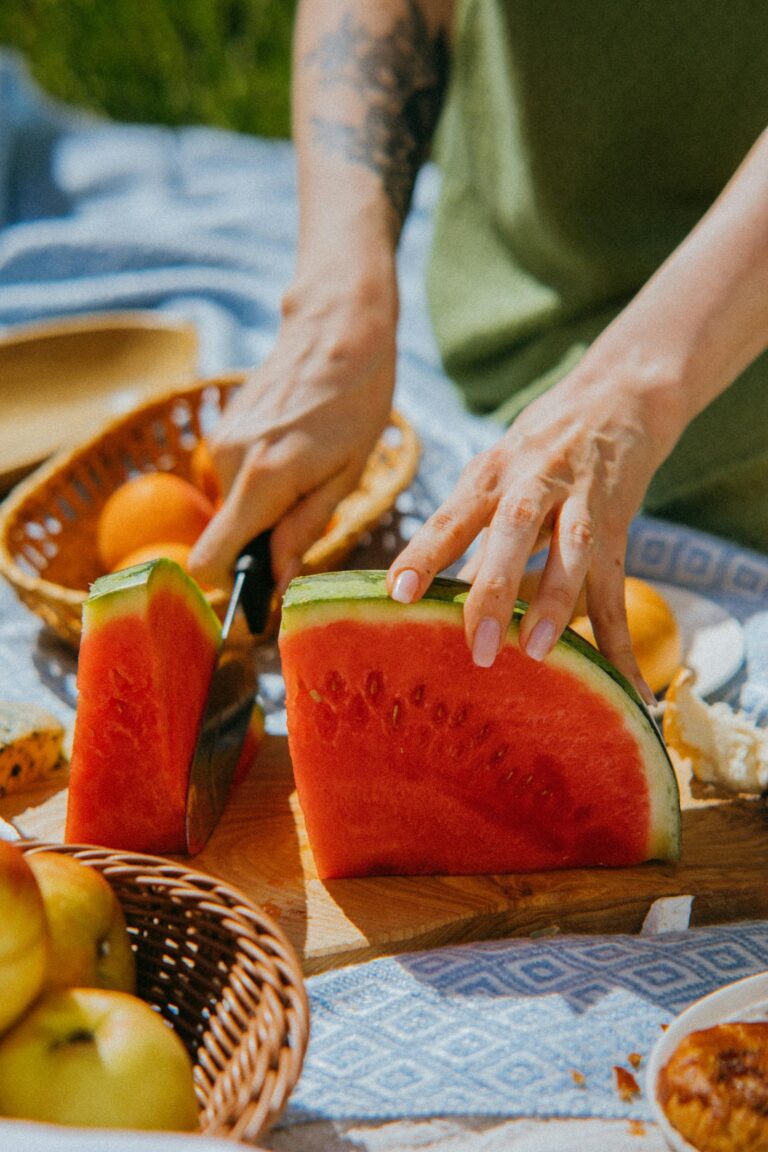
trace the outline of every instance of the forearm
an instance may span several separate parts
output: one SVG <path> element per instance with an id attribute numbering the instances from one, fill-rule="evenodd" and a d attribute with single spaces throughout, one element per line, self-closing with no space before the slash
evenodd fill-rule
<path id="1" fill-rule="evenodd" d="M 375 285 L 381 278 L 394 277 L 394 255 L 419 168 L 428 154 L 445 87 L 451 3 L 447 0 L 303 0 L 298 11 L 294 52 L 293 116 L 299 171 L 300 226 L 297 277 L 298 284 L 322 276 L 327 270 Z"/>
<path id="2" fill-rule="evenodd" d="M 594 364 L 617 355 L 636 357 L 637 378 L 655 391 L 660 407 L 681 430 L 735 380 L 741 371 L 768 346 L 768 133 L 763 134 L 715 203 L 685 240 L 653 276 L 640 293 L 594 345 Z"/>

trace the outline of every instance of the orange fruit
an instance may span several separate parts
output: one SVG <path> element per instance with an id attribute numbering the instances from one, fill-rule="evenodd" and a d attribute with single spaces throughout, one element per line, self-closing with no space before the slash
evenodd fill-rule
<path id="1" fill-rule="evenodd" d="M 668 685 L 680 666 L 682 659 L 682 642 L 678 625 L 671 608 L 662 595 L 648 583 L 636 577 L 625 577 L 625 600 L 629 630 L 634 653 L 642 675 L 654 693 L 661 691 Z M 590 621 L 587 616 L 577 616 L 571 622 L 571 628 L 594 645 L 595 641 Z"/>
<path id="2" fill-rule="evenodd" d="M 111 570 L 116 571 L 161 558 L 166 558 L 174 561 L 185 570 L 191 549 L 191 545 L 170 541 L 144 545 L 135 549 L 119 560 Z"/>
<path id="3" fill-rule="evenodd" d="M 169 541 L 143 546 L 134 550 L 117 562 L 112 571 L 120 570 L 161 558 L 173 560 L 186 572 L 188 571 L 188 559 L 192 545 Z M 212 587 L 202 584 L 198 581 L 202 589 L 210 591 Z"/>
<path id="4" fill-rule="evenodd" d="M 143 474 L 124 483 L 109 496 L 100 514 L 97 525 L 97 548 L 104 567 L 109 572 L 129 554 L 146 545 L 171 542 L 193 545 L 212 517 L 215 510 L 210 501 L 190 482 L 170 473 L 151 472 Z"/>
<path id="5" fill-rule="evenodd" d="M 206 440 L 202 437 L 194 447 L 190 460 L 190 473 L 192 482 L 207 498 L 215 507 L 221 499 L 221 487 L 218 475 Z"/>
<path id="6" fill-rule="evenodd" d="M 669 683 L 682 662 L 682 643 L 678 624 L 668 603 L 656 589 L 640 578 L 629 576 L 625 578 L 625 600 L 629 630 L 634 653 L 642 675 L 654 693 L 661 692 Z M 586 593 L 582 587 L 570 627 L 594 646 L 595 639 L 591 623 L 586 613 Z M 537 590 L 541 575 L 540 570 L 523 573 L 518 598 L 529 602 Z"/>

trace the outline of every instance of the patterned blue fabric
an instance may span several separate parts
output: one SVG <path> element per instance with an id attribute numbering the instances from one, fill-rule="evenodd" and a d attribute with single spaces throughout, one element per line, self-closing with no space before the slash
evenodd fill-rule
<path id="1" fill-rule="evenodd" d="M 642 1084 L 644 1063 L 664 1024 L 693 1001 L 730 981 L 768 968 L 768 924 L 754 923 L 653 937 L 575 937 L 547 940 L 517 940 L 448 948 L 387 959 L 310 979 L 312 1034 L 303 1075 L 291 1099 L 284 1124 L 319 1119 L 381 1119 L 437 1115 L 550 1116 L 651 1119 L 644 1094 L 623 1102 L 616 1089 L 614 1066 L 623 1066 Z M 631 1054 L 643 1057 L 639 1070 L 632 1069 Z"/>

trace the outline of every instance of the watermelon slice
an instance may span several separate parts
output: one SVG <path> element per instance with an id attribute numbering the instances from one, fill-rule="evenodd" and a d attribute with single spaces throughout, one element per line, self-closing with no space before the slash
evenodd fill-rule
<path id="1" fill-rule="evenodd" d="M 221 624 L 201 591 L 174 561 L 158 559 L 97 579 L 84 605 L 82 638 L 77 673 L 78 696 L 71 762 L 66 828 L 66 840 L 152 853 L 185 851 L 185 818 L 188 776 L 202 711 L 221 640 Z"/>
<path id="2" fill-rule="evenodd" d="M 384 572 L 350 571 L 294 579 L 284 598 L 279 644 L 285 681 L 289 747 L 299 796 L 319 874 L 324 878 L 378 874 L 458 874 L 530 871 L 592 865 L 626 866 L 651 858 L 676 859 L 680 844 L 680 810 L 676 777 L 658 729 L 636 691 L 591 645 L 570 630 L 541 664 L 524 655 L 518 645 L 519 603 L 498 658 L 489 670 L 474 666 L 464 637 L 462 607 L 469 585 L 438 577 L 421 602 L 405 607 L 387 597 Z"/>

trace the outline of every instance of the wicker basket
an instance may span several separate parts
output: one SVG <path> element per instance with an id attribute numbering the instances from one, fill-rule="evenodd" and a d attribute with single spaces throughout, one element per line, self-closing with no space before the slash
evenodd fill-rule
<path id="1" fill-rule="evenodd" d="M 122 905 L 137 959 L 137 993 L 171 1023 L 183 1040 L 194 1063 L 195 1084 L 200 1108 L 200 1134 L 252 1144 L 278 1119 L 300 1074 L 309 1034 L 308 1002 L 299 963 L 290 945 L 275 924 L 240 892 L 208 876 L 156 857 L 78 846 L 27 841 L 20 843 L 24 852 L 54 851 L 67 853 L 99 871 L 109 880 Z"/>
<path id="2" fill-rule="evenodd" d="M 243 382 L 243 373 L 199 381 L 194 386 L 172 391 L 109 423 L 85 443 L 50 460 L 19 485 L 6 500 L 0 515 L 0 569 L 21 600 L 71 646 L 79 645 L 82 606 L 88 587 L 102 572 L 96 546 L 96 525 L 102 506 L 111 492 L 128 478 L 142 471 L 171 470 L 189 479 L 192 453 L 199 439 L 212 429 L 232 392 Z M 366 531 L 375 525 L 414 476 L 420 455 L 417 437 L 403 417 L 393 412 L 388 426 L 372 454 L 357 489 L 338 505 L 330 530 L 304 554 L 304 572 L 314 572 L 337 567 Z M 208 595 L 215 609 L 223 612 L 228 592 L 215 590 Z"/>

